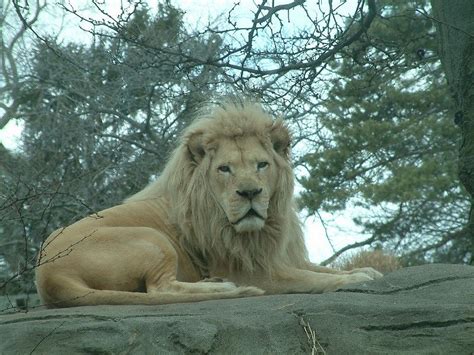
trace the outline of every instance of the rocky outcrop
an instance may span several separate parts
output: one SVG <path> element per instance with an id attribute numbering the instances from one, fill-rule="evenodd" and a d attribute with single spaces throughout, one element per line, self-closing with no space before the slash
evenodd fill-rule
<path id="1" fill-rule="evenodd" d="M 165 353 L 230 354 L 297 354 L 301 353 L 354 354 L 472 354 L 474 350 L 474 267 L 462 265 L 427 265 L 399 270 L 373 282 L 347 287 L 337 292 L 318 295 L 283 295 L 160 306 L 102 306 L 52 310 L 34 309 L 26 313 L 12 313 L 0 315 L 0 354 L 161 354 Z"/>

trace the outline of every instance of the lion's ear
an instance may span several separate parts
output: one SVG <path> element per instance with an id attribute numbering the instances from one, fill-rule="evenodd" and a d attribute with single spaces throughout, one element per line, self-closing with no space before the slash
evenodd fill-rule
<path id="1" fill-rule="evenodd" d="M 205 154 L 205 151 L 202 132 L 197 132 L 192 134 L 188 137 L 187 142 L 188 151 L 192 160 L 197 163 L 201 162 Z"/>
<path id="2" fill-rule="evenodd" d="M 277 153 L 285 158 L 289 158 L 290 150 L 290 146 L 291 140 L 289 131 L 287 127 L 281 119 L 277 119 L 273 124 L 270 133 L 271 140 L 274 149 Z"/>

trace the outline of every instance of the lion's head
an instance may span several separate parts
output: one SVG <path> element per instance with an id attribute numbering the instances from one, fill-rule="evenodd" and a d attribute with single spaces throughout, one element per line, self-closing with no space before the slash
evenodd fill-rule
<path id="1" fill-rule="evenodd" d="M 258 105 L 229 103 L 202 115 L 185 130 L 180 144 L 173 154 L 163 173 L 156 183 L 135 196 L 132 200 L 162 196 L 169 200 L 171 221 L 180 228 L 183 235 L 183 244 L 190 254 L 198 254 L 215 263 L 229 263 L 231 267 L 253 269 L 260 266 L 266 268 L 277 258 L 281 260 L 290 257 L 304 257 L 305 252 L 301 230 L 292 202 L 293 188 L 293 176 L 290 160 L 290 133 L 281 119 L 275 120 Z"/>
<path id="2" fill-rule="evenodd" d="M 276 126 L 269 117 L 264 116 L 263 112 L 248 111 L 236 111 L 234 106 L 233 110 L 228 108 L 214 113 L 216 117 L 209 122 L 198 121 L 197 129 L 190 128 L 187 142 L 191 159 L 197 164 L 205 167 L 205 173 L 209 192 L 219 208 L 223 211 L 228 223 L 234 228 L 237 233 L 252 232 L 258 232 L 264 227 L 269 215 L 270 202 L 278 187 L 279 174 L 282 163 L 286 164 L 289 135 L 285 127 L 280 122 Z M 256 117 L 260 118 L 263 122 L 256 121 Z M 202 126 L 210 126 L 203 129 Z"/>
<path id="3" fill-rule="evenodd" d="M 210 191 L 224 212 L 229 222 L 238 233 L 258 231 L 264 227 L 268 214 L 270 198 L 275 192 L 277 176 L 277 170 L 273 157 L 263 146 L 261 141 L 256 136 L 219 137 L 213 142 L 208 154 L 212 155 L 208 174 Z"/>

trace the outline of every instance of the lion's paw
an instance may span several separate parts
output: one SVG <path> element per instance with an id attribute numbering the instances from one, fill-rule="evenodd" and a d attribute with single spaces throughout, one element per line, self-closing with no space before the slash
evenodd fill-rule
<path id="1" fill-rule="evenodd" d="M 232 282 L 217 282 L 213 285 L 220 291 L 217 292 L 223 292 L 234 291 L 238 289 L 238 287 Z M 211 284 L 213 283 L 208 283 Z"/>
<path id="2" fill-rule="evenodd" d="M 197 283 L 199 288 L 199 292 L 213 293 L 228 292 L 233 292 L 237 290 L 238 288 L 234 283 L 230 282 L 202 282 L 202 281 Z"/>
<path id="3" fill-rule="evenodd" d="M 251 286 L 239 286 L 241 287 L 237 287 L 236 292 L 239 297 L 258 296 L 264 295 L 265 291 L 259 288 Z"/>
<path id="4" fill-rule="evenodd" d="M 362 268 L 357 268 L 350 271 L 349 270 L 349 274 L 362 273 L 363 273 L 369 276 L 373 279 L 377 279 L 383 277 L 383 274 L 376 270 L 370 267 L 366 267 Z"/>
<path id="5" fill-rule="evenodd" d="M 353 273 L 349 275 L 347 275 L 346 283 L 349 284 L 356 283 L 360 283 L 364 282 L 373 281 L 373 278 L 366 274 L 367 273 Z"/>

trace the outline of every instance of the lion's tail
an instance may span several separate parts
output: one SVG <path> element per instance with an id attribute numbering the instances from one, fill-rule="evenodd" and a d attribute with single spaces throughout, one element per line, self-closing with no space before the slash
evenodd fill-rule
<path id="1" fill-rule="evenodd" d="M 49 308 L 68 307 L 95 305 L 158 305 L 176 303 L 196 302 L 200 301 L 236 298 L 263 295 L 263 291 L 254 287 L 238 287 L 231 291 L 204 293 L 159 292 L 161 291 L 147 293 L 110 290 L 100 290 L 92 289 L 82 286 L 75 285 L 75 287 L 62 287 L 60 292 L 57 292 L 53 297 L 41 294 L 44 305 Z"/>

